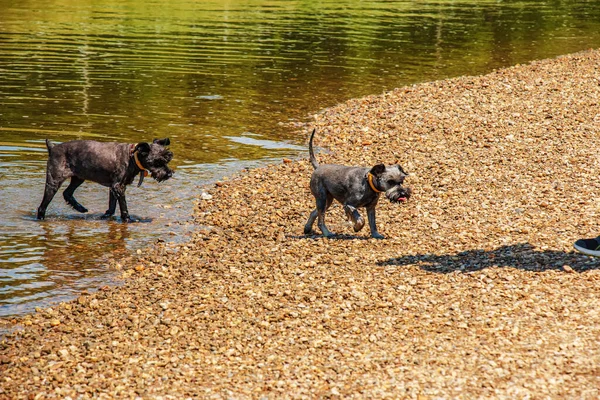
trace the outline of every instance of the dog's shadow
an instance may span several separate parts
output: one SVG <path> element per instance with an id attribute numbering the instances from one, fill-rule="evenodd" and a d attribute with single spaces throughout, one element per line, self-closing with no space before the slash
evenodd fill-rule
<path id="1" fill-rule="evenodd" d="M 578 272 L 599 268 L 599 260 L 574 252 L 567 252 L 552 250 L 536 250 L 529 242 L 500 247 L 489 251 L 478 249 L 474 249 L 455 254 L 446 254 L 440 255 L 428 254 L 409 255 L 390 259 L 377 263 L 382 266 L 394 266 L 417 265 L 424 270 L 439 273 L 466 272 L 478 271 L 492 267 L 510 267 L 523 270 L 539 272 L 543 271 L 571 269 Z"/>
<path id="2" fill-rule="evenodd" d="M 104 214 L 102 213 L 86 213 L 84 214 L 60 214 L 50 215 L 44 220 L 49 221 L 58 221 L 67 222 L 71 221 L 75 222 L 82 221 L 86 222 L 93 221 L 103 221 L 124 223 L 120 216 L 112 216 L 108 218 L 103 218 Z M 155 219 L 151 217 L 142 217 L 131 214 L 132 221 L 127 222 L 130 223 L 152 223 Z M 35 212 L 28 212 L 22 214 L 21 218 L 25 220 L 40 222 L 36 217 Z"/>
<path id="3" fill-rule="evenodd" d="M 97 215 L 92 215 L 90 219 L 101 221 L 111 221 L 115 222 L 124 223 L 121 217 L 119 216 L 112 216 L 108 218 L 104 218 L 102 213 Z M 130 217 L 131 217 L 131 221 L 126 222 L 130 224 L 133 223 L 135 224 L 140 223 L 151 223 L 155 220 L 151 217 L 142 217 L 135 215 L 131 214 Z"/>
<path id="4" fill-rule="evenodd" d="M 310 234 L 296 235 L 288 235 L 287 237 L 291 239 L 311 239 L 315 240 L 319 239 L 336 240 L 368 240 L 373 238 L 369 236 L 362 236 L 347 234 L 333 234 L 332 236 L 326 237 L 321 234 L 315 233 Z"/>

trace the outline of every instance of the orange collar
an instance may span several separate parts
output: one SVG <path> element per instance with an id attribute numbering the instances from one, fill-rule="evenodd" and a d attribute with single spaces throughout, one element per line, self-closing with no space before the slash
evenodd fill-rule
<path id="1" fill-rule="evenodd" d="M 371 189 L 377 193 L 379 193 L 383 192 L 383 191 L 376 188 L 373 182 L 373 178 L 374 178 L 372 174 L 370 173 L 368 173 L 367 176 L 368 182 L 371 188 Z"/>
<path id="2" fill-rule="evenodd" d="M 144 168 L 139 160 L 138 155 L 136 150 L 133 154 L 134 160 L 137 166 L 144 174 L 144 176 L 148 176 L 148 171 Z"/>

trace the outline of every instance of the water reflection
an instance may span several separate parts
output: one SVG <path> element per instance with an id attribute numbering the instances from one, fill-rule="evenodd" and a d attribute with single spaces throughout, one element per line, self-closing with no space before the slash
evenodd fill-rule
<path id="1" fill-rule="evenodd" d="M 300 154 L 307 138 L 298 128 L 309 114 L 349 98 L 371 94 L 408 84 L 467 74 L 480 74 L 499 67 L 600 46 L 600 2 L 578 1 L 377 1 L 329 0 L 209 1 L 176 0 L 168 2 L 134 0 L 130 1 L 48 0 L 43 2 L 3 0 L 0 32 L 0 209 L 0 313 L 10 314 L 61 296 L 102 279 L 102 254 L 95 252 L 98 243 L 108 243 L 109 252 L 131 251 L 149 243 L 158 236 L 185 239 L 194 201 L 206 183 L 245 167 Z M 121 141 L 135 143 L 159 137 L 171 138 L 176 176 L 162 185 L 147 181 L 141 189 L 127 189 L 131 212 L 148 223 L 130 225 L 124 233 L 111 222 L 95 221 L 95 214 L 105 211 L 108 194 L 96 185 L 86 183 L 77 193 L 93 214 L 83 218 L 56 199 L 48 210 L 48 221 L 40 223 L 31 219 L 42 197 L 46 156 L 44 138 L 58 142 L 80 138 Z"/>
<path id="2" fill-rule="evenodd" d="M 7 237 L 2 250 L 2 263 L 9 263 L 11 268 L 2 268 L 5 272 L 0 279 L 0 316 L 10 315 L 16 311 L 29 311 L 32 305 L 49 299 L 66 298 L 74 296 L 80 291 L 89 287 L 98 287 L 110 281 L 111 273 L 107 273 L 106 263 L 111 255 L 118 257 L 127 253 L 126 240 L 130 238 L 129 225 L 115 222 L 103 223 L 94 223 L 90 218 L 68 219 L 39 223 L 43 231 L 39 234 L 32 234 L 27 237 L 27 243 L 23 243 L 22 235 Z"/>

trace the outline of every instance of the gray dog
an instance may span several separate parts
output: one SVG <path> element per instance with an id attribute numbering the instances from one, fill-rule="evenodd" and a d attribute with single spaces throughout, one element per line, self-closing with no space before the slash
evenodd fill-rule
<path id="1" fill-rule="evenodd" d="M 109 196 L 109 208 L 101 218 L 109 218 L 115 213 L 116 205 L 118 200 L 122 222 L 131 222 L 127 207 L 125 194 L 126 186 L 132 183 L 136 175 L 140 176 L 138 186 L 142 184 L 144 176 L 150 175 L 158 182 L 164 181 L 173 175 L 173 171 L 166 165 L 173 159 L 173 153 L 165 147 L 170 144 L 169 138 L 155 140 L 151 143 L 142 142 L 137 144 L 114 143 L 100 142 L 89 140 L 78 140 L 66 142 L 56 145 L 52 143 L 47 138 L 46 143 L 49 154 L 47 167 L 45 191 L 43 199 L 37 211 L 37 219 L 44 219 L 47 207 L 64 181 L 70 177 L 70 183 L 63 193 L 64 198 L 69 205 L 79 212 L 84 213 L 89 211 L 75 200 L 73 192 L 86 180 L 90 180 L 110 188 Z"/>
<path id="2" fill-rule="evenodd" d="M 319 165 L 314 155 L 313 146 L 313 138 L 316 130 L 312 131 L 309 143 L 310 162 L 315 170 L 311 176 L 310 189 L 316 200 L 316 209 L 312 211 L 304 228 L 304 234 L 311 234 L 314 220 L 318 218 L 318 227 L 326 238 L 333 235 L 325 225 L 325 214 L 335 198 L 341 203 L 347 216 L 353 223 L 354 231 L 359 232 L 365 224 L 364 218 L 358 213 L 357 208 L 362 207 L 366 208 L 372 238 L 382 239 L 385 237 L 377 231 L 376 224 L 375 209 L 381 193 L 385 192 L 386 197 L 392 202 L 404 202 L 408 200 L 412 192 L 411 188 L 403 188 L 402 184 L 408 174 L 399 165 L 387 166 L 379 164 L 371 168 L 351 167 L 330 164 Z"/>

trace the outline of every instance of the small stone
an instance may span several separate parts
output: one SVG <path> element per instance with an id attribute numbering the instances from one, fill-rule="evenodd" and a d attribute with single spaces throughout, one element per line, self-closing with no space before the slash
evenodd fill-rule
<path id="1" fill-rule="evenodd" d="M 572 267 L 566 264 L 562 266 L 562 268 L 565 272 L 569 273 L 573 273 L 575 272 Z"/>
<path id="2" fill-rule="evenodd" d="M 349 101 L 316 114 L 309 124 L 316 127 L 319 163 L 369 167 L 394 160 L 408 171 L 407 186 L 415 184 L 415 196 L 399 206 L 381 194 L 377 206 L 377 227 L 387 239 L 371 241 L 369 224 L 356 233 L 338 202 L 328 209 L 326 221 L 335 237 L 323 238 L 315 221 L 312 233 L 304 234 L 304 225 L 316 204 L 309 185 L 313 169 L 307 158 L 255 168 L 211 189 L 210 201 L 199 200 L 186 242 L 149 243 L 140 254 L 124 255 L 117 261 L 125 266 L 127 278 L 109 291 L 100 290 L 53 309 L 40 308 L 27 327 L 23 318 L 0 319 L 2 331 L 16 329 L 0 338 L 0 398 L 197 398 L 458 398 L 597 397 L 597 378 L 599 310 L 597 306 L 599 274 L 596 260 L 572 252 L 573 239 L 595 234 L 598 210 L 597 162 L 600 94 L 600 51 L 585 51 L 577 54 L 494 71 L 490 75 L 461 77 L 416 85 Z M 138 264 L 153 273 L 135 273 Z M 53 320 L 61 321 L 58 329 L 49 329 Z"/>

